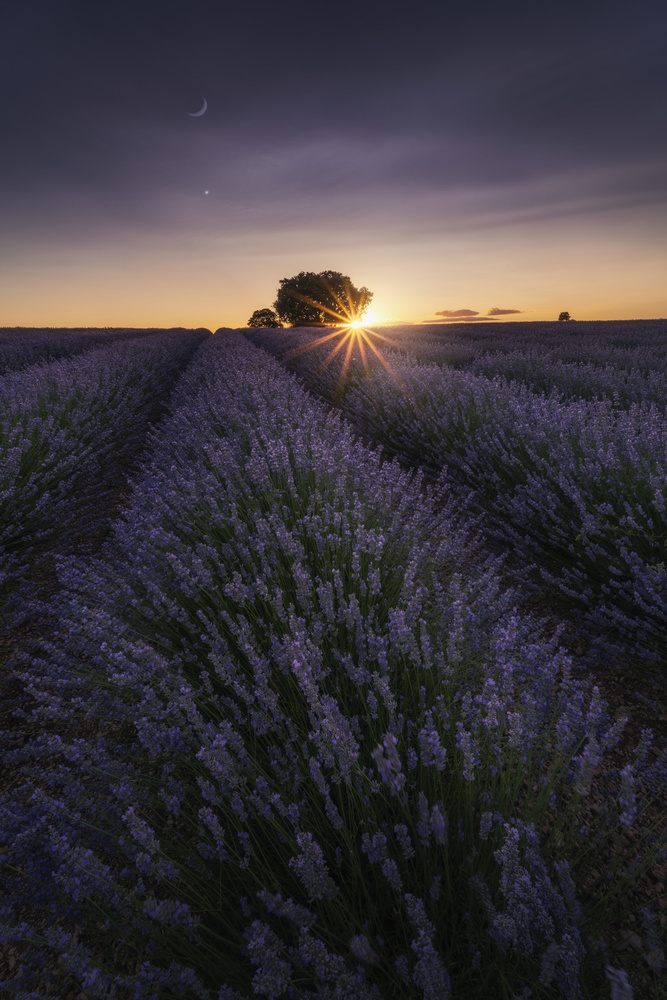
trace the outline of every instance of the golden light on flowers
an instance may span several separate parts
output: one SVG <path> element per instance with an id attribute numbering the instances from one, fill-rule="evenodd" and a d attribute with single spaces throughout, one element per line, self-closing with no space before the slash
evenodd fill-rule
<path id="1" fill-rule="evenodd" d="M 321 337 L 315 337 L 312 341 L 286 352 L 281 360 L 287 361 L 313 349 L 320 347 L 328 341 L 333 341 L 333 346 L 312 376 L 312 382 L 315 383 L 341 350 L 345 352 L 339 377 L 332 401 L 336 406 L 340 400 L 351 362 L 361 361 L 366 377 L 370 375 L 367 350 L 372 351 L 389 375 L 402 391 L 406 391 L 395 373 L 376 345 L 381 340 L 391 345 L 390 339 L 368 328 L 359 320 L 353 320 L 342 324 Z"/>

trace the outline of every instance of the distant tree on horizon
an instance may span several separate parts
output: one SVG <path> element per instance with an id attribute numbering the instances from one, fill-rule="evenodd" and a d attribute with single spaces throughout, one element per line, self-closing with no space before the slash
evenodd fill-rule
<path id="1" fill-rule="evenodd" d="M 558 318 L 560 322 L 561 321 L 567 322 L 572 321 L 570 314 L 566 311 L 560 313 Z"/>
<path id="2" fill-rule="evenodd" d="M 302 272 L 290 278 L 281 279 L 274 307 L 280 319 L 291 326 L 311 326 L 340 325 L 361 319 L 374 294 L 365 287 L 355 288 L 349 277 L 334 271 Z"/>
<path id="3" fill-rule="evenodd" d="M 269 308 L 263 308 L 265 309 L 255 310 L 247 323 L 247 327 L 276 328 L 282 328 L 282 324 L 273 310 Z"/>

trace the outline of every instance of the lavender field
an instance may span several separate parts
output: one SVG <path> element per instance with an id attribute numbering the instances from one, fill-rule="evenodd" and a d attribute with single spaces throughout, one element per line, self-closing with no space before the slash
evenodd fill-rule
<path id="1" fill-rule="evenodd" d="M 0 821 L 0 992 L 20 1000 L 317 998 L 397 999 L 666 998 L 667 865 L 666 622 L 667 322 L 512 325 L 324 332 L 315 330 L 0 331 L 0 613 L 3 626 Z"/>

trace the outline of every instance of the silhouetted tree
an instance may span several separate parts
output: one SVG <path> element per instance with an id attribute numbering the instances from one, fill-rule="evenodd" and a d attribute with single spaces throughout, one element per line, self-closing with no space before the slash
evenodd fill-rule
<path id="1" fill-rule="evenodd" d="M 248 327 L 277 328 L 282 328 L 282 324 L 275 313 L 272 309 L 266 308 L 265 309 L 255 310 L 247 323 Z"/>
<path id="2" fill-rule="evenodd" d="M 567 322 L 572 320 L 571 319 L 569 312 L 565 311 L 560 313 L 558 317 L 559 321 L 563 321 Z"/>
<path id="3" fill-rule="evenodd" d="M 324 271 L 319 273 L 309 272 L 301 272 L 294 277 L 282 279 L 274 306 L 280 319 L 292 326 L 307 326 L 340 325 L 361 319 L 374 294 L 365 287 L 357 289 L 351 282 L 350 278 L 336 271 Z"/>

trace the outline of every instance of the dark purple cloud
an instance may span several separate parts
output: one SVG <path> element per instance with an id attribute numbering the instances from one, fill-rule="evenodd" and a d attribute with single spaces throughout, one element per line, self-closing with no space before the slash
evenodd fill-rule
<path id="1" fill-rule="evenodd" d="M 479 312 L 474 310 L 464 309 L 460 309 L 456 310 L 444 310 L 436 311 L 435 315 L 447 318 L 464 318 L 478 316 Z"/>
<path id="2" fill-rule="evenodd" d="M 482 322 L 494 322 L 496 317 L 481 316 L 476 314 L 472 315 L 455 315 L 434 321 L 432 318 L 423 320 L 422 323 L 435 325 L 442 324 L 446 324 Z"/>
<path id="3" fill-rule="evenodd" d="M 455 232 L 667 203 L 667 128 L 667 60 L 663 57 L 667 10 L 662 0 L 638 0 L 631 9 L 618 2 L 498 5 L 490 0 L 465 5 L 387 0 L 341 0 L 337 4 L 271 0 L 164 2 L 137 0 L 104 5 L 74 0 L 28 0 L 5 13 L 0 53 L 2 156 L 0 160 L 0 212 L 9 254 L 16 236 L 79 242 L 91 231 L 171 234 L 175 232 L 260 234 L 331 230 L 360 236 Z M 207 114 L 190 118 L 206 96 Z"/>
<path id="4" fill-rule="evenodd" d="M 435 316 L 443 318 L 435 321 L 431 320 L 423 322 L 467 322 L 482 321 L 486 322 L 498 316 L 523 313 L 523 310 L 515 309 L 502 309 L 497 307 L 493 307 L 483 316 L 479 315 L 479 311 L 467 309 L 449 310 L 440 310 L 435 312 Z"/>

